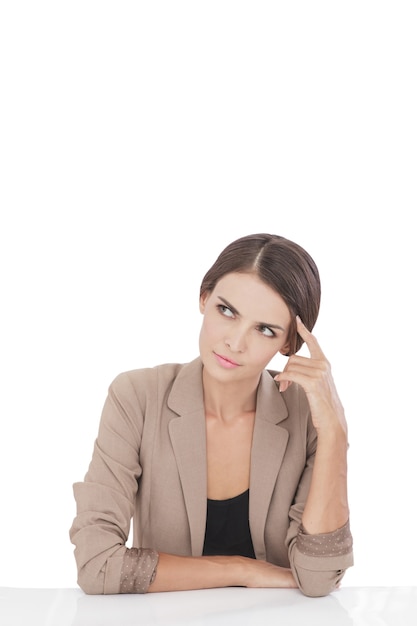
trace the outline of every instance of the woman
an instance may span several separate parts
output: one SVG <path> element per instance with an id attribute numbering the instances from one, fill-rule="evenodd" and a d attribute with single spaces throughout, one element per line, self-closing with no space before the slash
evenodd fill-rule
<path id="1" fill-rule="evenodd" d="M 315 263 L 302 247 L 278 235 L 257 234 L 243 237 L 227 246 L 203 279 L 200 292 L 200 308 L 203 318 L 200 339 L 200 357 L 187 364 L 167 364 L 123 373 L 114 380 L 109 389 L 90 466 L 84 481 L 73 486 L 78 511 L 70 531 L 78 569 L 78 584 L 87 593 L 136 593 L 234 586 L 261 587 L 297 587 L 308 596 L 327 595 L 339 585 L 346 569 L 353 564 L 347 492 L 347 428 L 343 411 L 326 358 L 311 331 L 317 319 L 320 300 L 320 279 Z M 265 369 L 278 352 L 290 357 L 282 373 Z M 311 358 L 295 355 L 305 341 Z M 132 517 L 134 547 L 126 548 Z"/>

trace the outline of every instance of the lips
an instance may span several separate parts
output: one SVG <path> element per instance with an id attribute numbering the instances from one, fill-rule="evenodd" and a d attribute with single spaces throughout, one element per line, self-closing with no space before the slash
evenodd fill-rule
<path id="1" fill-rule="evenodd" d="M 230 369 L 234 368 L 239 367 L 239 364 L 234 361 L 233 360 L 221 355 L 214 353 L 215 357 L 218 362 L 222 367 Z"/>

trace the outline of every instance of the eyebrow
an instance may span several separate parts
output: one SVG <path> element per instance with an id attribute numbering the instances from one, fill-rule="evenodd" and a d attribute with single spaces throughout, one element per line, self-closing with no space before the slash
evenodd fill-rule
<path id="1" fill-rule="evenodd" d="M 222 303 L 232 310 L 232 312 L 238 315 L 240 315 L 239 311 L 224 298 L 218 295 L 218 299 L 222 301 Z M 265 322 L 257 322 L 258 325 L 281 330 L 285 332 L 285 328 L 281 326 L 276 324 L 272 324 Z"/>

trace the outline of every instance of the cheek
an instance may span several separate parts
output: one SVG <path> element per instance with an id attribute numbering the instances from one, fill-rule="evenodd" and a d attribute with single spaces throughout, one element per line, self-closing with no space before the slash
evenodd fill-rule
<path id="1" fill-rule="evenodd" d="M 200 333 L 200 337 L 205 338 L 213 338 L 219 335 L 219 324 L 214 321 L 210 316 L 206 314 L 203 319 Z"/>
<path id="2" fill-rule="evenodd" d="M 274 342 L 274 345 L 270 344 L 266 341 L 261 343 L 258 342 L 256 346 L 254 344 L 252 353 L 254 361 L 259 364 L 264 365 L 270 362 L 272 358 L 276 355 L 279 350 L 279 346 Z"/>

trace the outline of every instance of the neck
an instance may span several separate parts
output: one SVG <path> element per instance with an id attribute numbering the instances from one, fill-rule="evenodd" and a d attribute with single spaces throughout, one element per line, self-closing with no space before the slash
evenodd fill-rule
<path id="1" fill-rule="evenodd" d="M 203 380 L 204 402 L 206 413 L 221 418 L 226 421 L 242 415 L 246 413 L 253 414 L 256 409 L 256 395 L 259 382 L 259 378 L 255 381 L 243 381 L 233 384 L 220 382 L 211 378 L 203 367 Z"/>

